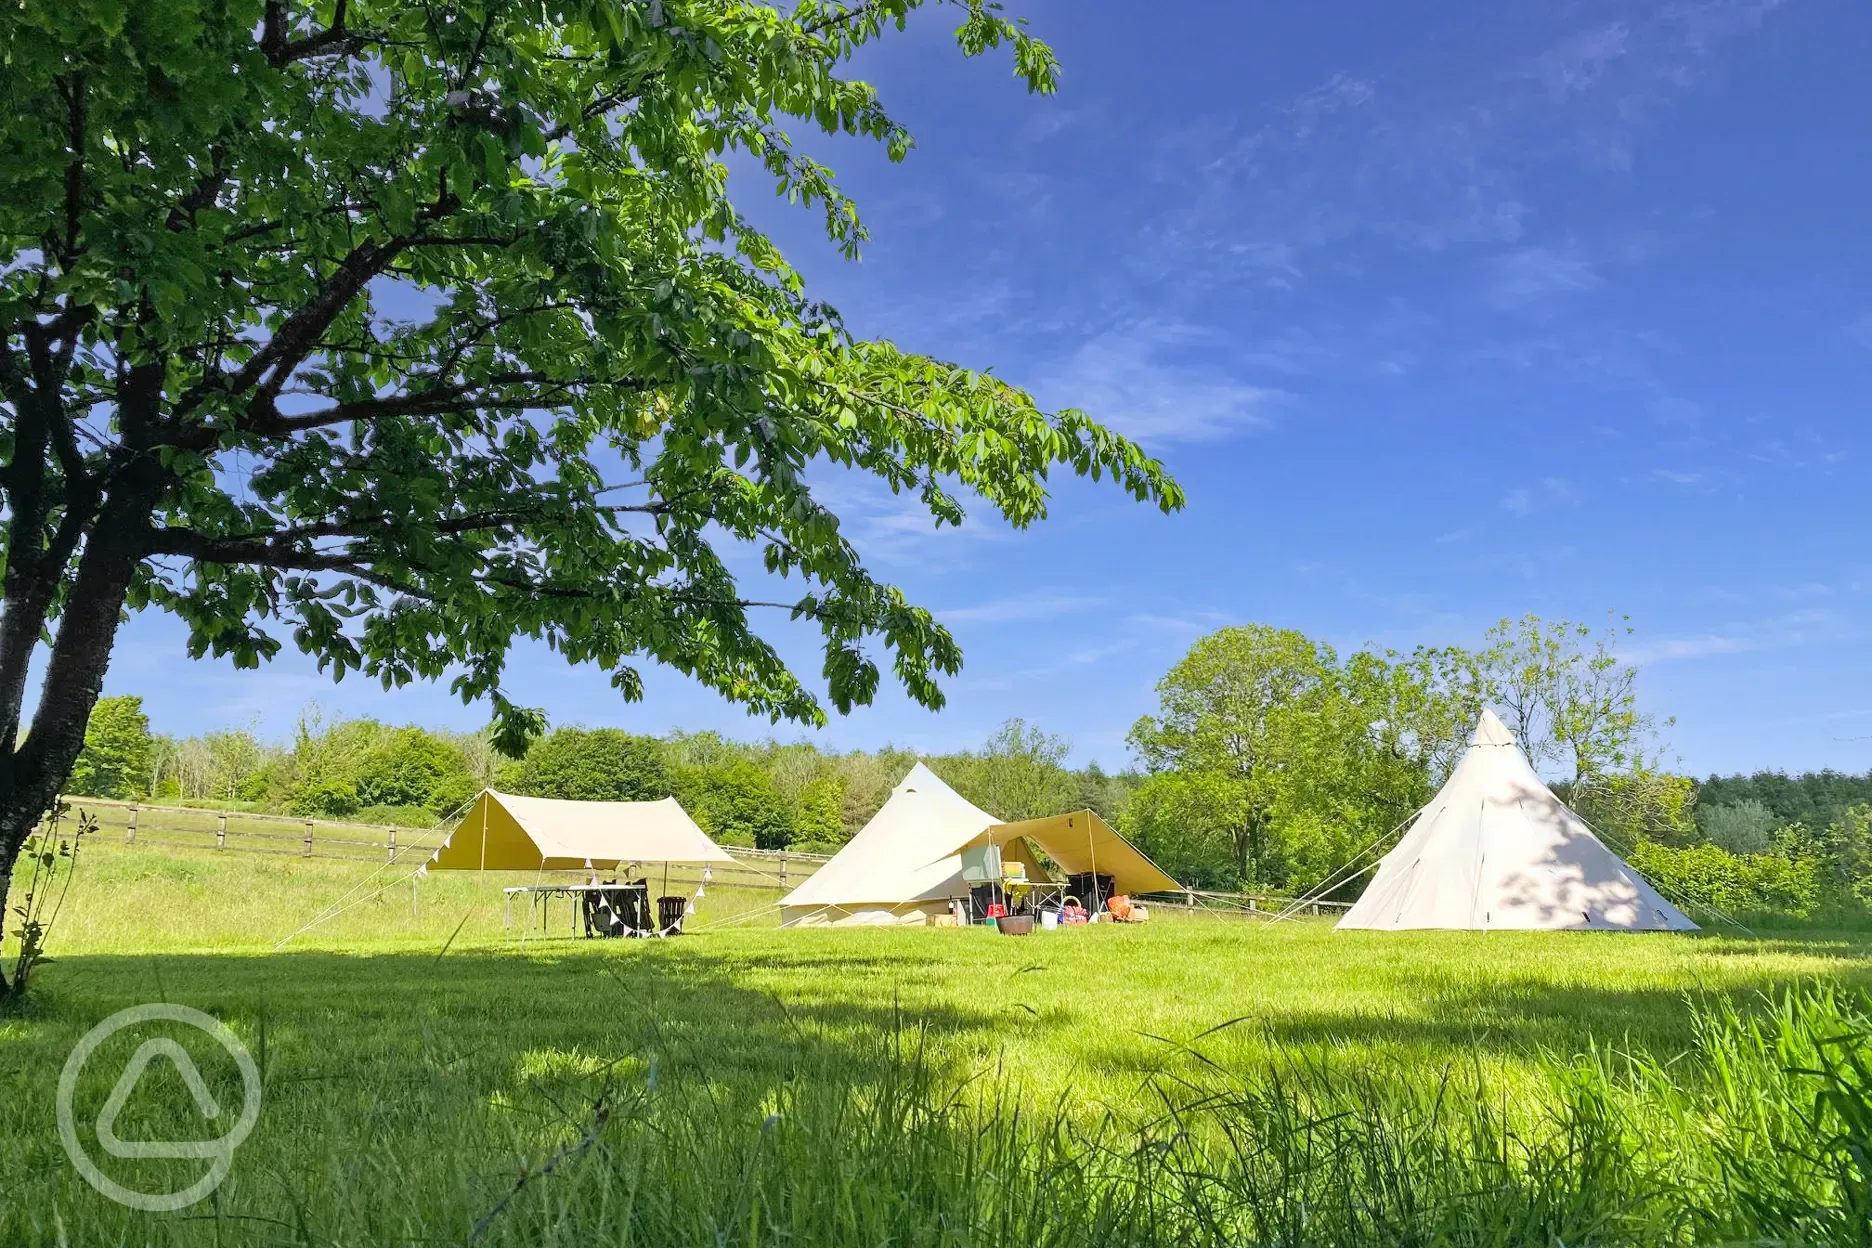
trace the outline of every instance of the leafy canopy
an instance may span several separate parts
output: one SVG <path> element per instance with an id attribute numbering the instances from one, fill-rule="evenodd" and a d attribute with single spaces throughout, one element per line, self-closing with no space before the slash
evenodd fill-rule
<path id="1" fill-rule="evenodd" d="M 85 735 L 83 748 L 74 767 L 68 789 L 72 794 L 128 800 L 142 796 L 149 784 L 154 742 L 140 696 L 120 696 L 100 699 L 94 708 Z"/>
<path id="2" fill-rule="evenodd" d="M 188 624 L 191 651 L 254 666 L 291 641 L 336 677 L 359 671 L 391 685 L 450 675 L 461 698 L 490 698 L 508 748 L 543 726 L 502 689 L 511 644 L 526 637 L 605 670 L 624 698 L 641 697 L 640 662 L 664 662 L 769 718 L 820 722 L 822 705 L 749 623 L 751 607 L 775 605 L 818 628 L 829 701 L 842 712 L 874 697 L 885 655 L 910 696 L 934 708 L 961 655 L 946 629 L 867 570 L 812 484 L 854 470 L 918 496 L 936 526 L 960 524 L 970 494 L 1019 528 L 1045 516 L 1050 468 L 1113 478 L 1135 498 L 1174 510 L 1183 496 L 1154 459 L 1074 410 L 1049 413 L 1001 379 L 854 336 L 727 197 L 729 158 L 751 162 L 786 199 L 821 212 L 829 240 L 855 256 L 866 231 L 830 171 L 794 145 L 787 124 L 875 141 L 900 160 L 912 144 L 870 86 L 841 75 L 850 57 L 925 7 L 955 8 L 962 53 L 1004 49 L 1030 91 L 1051 92 L 1057 72 L 1051 51 L 984 0 L 806 0 L 788 12 L 750 0 L 73 0 L 0 13 L 0 391 L 5 403 L 9 638 L 27 651 L 61 614 L 91 622 L 55 636 L 53 667 L 95 690 L 119 607 L 158 606 Z M 747 596 L 717 543 L 751 543 L 767 576 L 797 583 L 771 604 Z M 0 693 L 17 656 L 0 652 Z"/>

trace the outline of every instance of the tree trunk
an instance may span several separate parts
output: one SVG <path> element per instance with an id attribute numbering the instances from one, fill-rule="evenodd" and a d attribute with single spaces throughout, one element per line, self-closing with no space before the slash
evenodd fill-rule
<path id="1" fill-rule="evenodd" d="M 4 897 L 27 835 L 56 798 L 81 751 L 89 716 L 100 694 L 131 578 L 142 558 L 149 516 L 160 487 L 155 472 L 134 473 L 103 507 L 72 580 L 29 731 L 0 767 L 0 899 Z M 25 985 L 0 978 L 0 992 L 17 994 Z M 63 576 L 64 567 L 45 569 L 42 575 Z"/>

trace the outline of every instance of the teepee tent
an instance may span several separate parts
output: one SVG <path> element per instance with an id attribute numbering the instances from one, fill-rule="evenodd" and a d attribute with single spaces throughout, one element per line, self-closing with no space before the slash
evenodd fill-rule
<path id="1" fill-rule="evenodd" d="M 984 846 L 997 846 L 1001 861 L 1023 863 L 1029 879 L 1044 880 L 1048 876 L 1030 847 L 1037 846 L 1066 871 L 1094 871 L 1112 876 L 1119 892 L 1149 892 L 1180 887 L 1090 810 L 1008 825 L 969 803 L 920 762 L 893 791 L 889 800 L 838 854 L 781 901 L 784 926 L 920 924 L 949 911 L 951 899 L 968 896 L 961 853 Z"/>
<path id="2" fill-rule="evenodd" d="M 423 868 L 502 871 L 611 870 L 629 863 L 733 863 L 733 859 L 699 828 L 673 796 L 659 801 L 597 802 L 523 797 L 487 789 L 478 795 L 458 825 Z"/>
<path id="3" fill-rule="evenodd" d="M 1582 819 L 1557 798 L 1539 778 L 1500 719 L 1484 709 L 1469 748 L 1441 790 L 1384 859 L 1370 885 L 1337 926 L 1343 929 L 1395 930 L 1429 928 L 1488 930 L 1695 930 L 1697 925 L 1659 894 L 1642 876 L 1605 846 Z"/>

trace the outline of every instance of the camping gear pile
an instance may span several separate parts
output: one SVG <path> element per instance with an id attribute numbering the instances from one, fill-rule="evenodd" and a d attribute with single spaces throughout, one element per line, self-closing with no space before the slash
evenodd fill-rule
<path id="1" fill-rule="evenodd" d="M 1016 823 L 1004 823 L 964 799 L 921 763 L 915 765 L 878 812 L 836 856 L 782 900 L 783 926 L 927 924 L 945 926 L 996 923 L 1007 917 L 1036 919 L 1042 931 L 1072 923 L 1074 910 L 1085 920 L 1109 917 L 1108 903 L 1118 895 L 1182 890 L 1177 883 L 1090 809 Z M 1049 926 L 1044 915 L 1057 915 Z"/>

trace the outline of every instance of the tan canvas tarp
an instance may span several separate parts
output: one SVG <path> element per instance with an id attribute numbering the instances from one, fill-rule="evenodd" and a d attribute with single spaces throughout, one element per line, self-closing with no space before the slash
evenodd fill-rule
<path id="1" fill-rule="evenodd" d="M 673 797 L 651 802 L 584 802 L 519 796 L 485 789 L 426 867 L 433 869 L 516 871 L 611 869 L 630 863 L 730 863 L 735 861 L 699 828 Z"/>
<path id="2" fill-rule="evenodd" d="M 977 843 L 1004 845 L 1026 841 L 1036 846 L 1066 874 L 1093 872 L 1113 876 L 1113 887 L 1121 894 L 1181 891 L 1181 886 L 1091 810 L 1008 824 L 998 824 L 987 830 Z M 1004 848 L 1004 857 L 1014 857 Z"/>
<path id="3" fill-rule="evenodd" d="M 1044 879 L 1048 876 L 1028 846 L 1036 845 L 1068 872 L 1095 870 L 1112 876 L 1121 891 L 1142 892 L 1179 889 L 1176 883 L 1090 811 L 1007 825 L 964 799 L 920 762 L 913 768 L 873 819 L 830 861 L 781 902 L 785 926 L 918 924 L 947 911 L 950 899 L 968 895 L 960 855 L 966 847 L 999 844 L 1004 860 L 1025 863 L 1031 878 Z"/>
<path id="4" fill-rule="evenodd" d="M 1393 930 L 1425 928 L 1502 929 L 1692 930 L 1697 926 L 1611 850 L 1541 781 L 1500 719 L 1485 709 L 1470 746 L 1447 782 L 1383 861 L 1371 883 L 1337 927 Z"/>

